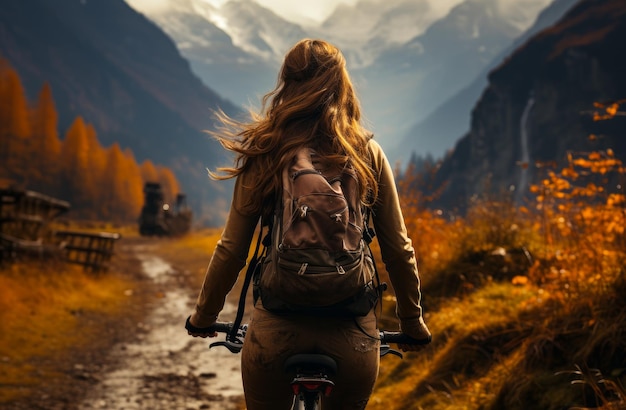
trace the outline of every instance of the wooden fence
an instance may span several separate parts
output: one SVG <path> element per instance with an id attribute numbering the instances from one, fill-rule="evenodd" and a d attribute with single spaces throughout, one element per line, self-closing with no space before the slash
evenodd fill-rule
<path id="1" fill-rule="evenodd" d="M 120 238 L 120 234 L 103 232 L 95 233 L 72 231 L 53 231 L 50 225 L 54 219 L 68 211 L 71 205 L 67 202 L 47 196 L 37 192 L 18 189 L 6 188 L 0 190 L 0 263 L 13 261 L 21 257 L 58 258 L 68 262 L 83 265 L 87 270 L 98 271 L 105 269 L 113 254 L 115 241 Z"/>
<path id="2" fill-rule="evenodd" d="M 65 257 L 68 262 L 79 264 L 92 271 L 99 271 L 105 269 L 114 252 L 114 245 L 116 240 L 120 239 L 121 235 L 117 233 L 110 233 L 104 232 L 92 233 L 72 231 L 56 231 L 56 237 L 62 242 L 65 253 Z"/>

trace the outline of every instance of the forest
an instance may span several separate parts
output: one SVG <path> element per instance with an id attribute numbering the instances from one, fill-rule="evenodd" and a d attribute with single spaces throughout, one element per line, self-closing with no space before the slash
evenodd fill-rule
<path id="1" fill-rule="evenodd" d="M 179 192 L 179 183 L 171 169 L 155 164 L 148 159 L 138 163 L 131 150 L 126 149 L 115 143 L 108 147 L 103 147 L 98 140 L 96 129 L 78 115 L 64 134 L 60 136 L 57 112 L 51 87 L 47 83 L 43 85 L 35 103 L 28 101 L 18 73 L 6 60 L 0 59 L 0 187 L 9 187 L 36 191 L 71 202 L 73 218 L 87 220 L 106 220 L 114 222 L 135 222 L 144 202 L 143 187 L 145 182 L 161 182 L 166 199 L 173 200 Z"/>

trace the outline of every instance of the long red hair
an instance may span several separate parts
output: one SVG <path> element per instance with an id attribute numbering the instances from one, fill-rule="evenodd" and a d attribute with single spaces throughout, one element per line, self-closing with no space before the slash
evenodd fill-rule
<path id="1" fill-rule="evenodd" d="M 377 181 L 370 165 L 367 144 L 373 135 L 362 126 L 360 106 L 347 70 L 344 56 L 338 48 L 327 42 L 320 40 L 305 39 L 300 41 L 286 54 L 275 89 L 263 97 L 260 113 L 250 111 L 251 120 L 247 122 L 236 121 L 222 112 L 217 113 L 222 125 L 216 132 L 211 132 L 226 149 L 236 154 L 234 167 L 218 167 L 219 174 L 210 172 L 211 178 L 224 179 L 235 177 L 245 172 L 251 172 L 249 202 L 245 205 L 248 212 L 255 213 L 268 212 L 272 206 L 268 198 L 273 200 L 282 185 L 280 171 L 286 166 L 294 150 L 302 146 L 309 146 L 331 161 L 340 164 L 350 163 L 356 171 L 360 183 L 362 202 L 368 205 L 374 202 L 378 191 Z"/>

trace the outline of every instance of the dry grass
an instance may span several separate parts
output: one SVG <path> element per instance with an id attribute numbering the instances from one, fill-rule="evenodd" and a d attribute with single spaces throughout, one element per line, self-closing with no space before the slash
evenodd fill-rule
<path id="1" fill-rule="evenodd" d="M 549 172 L 545 180 L 532 190 L 537 194 L 536 202 L 520 208 L 494 198 L 476 202 L 465 218 L 444 219 L 439 213 L 415 208 L 415 201 L 408 200 L 407 225 L 419 256 L 426 320 L 434 335 L 433 344 L 425 351 L 407 356 L 403 361 L 383 358 L 380 378 L 368 409 L 444 409 L 519 410 L 532 408 L 545 410 L 580 409 L 626 409 L 623 387 L 626 383 L 626 226 L 626 199 L 623 193 L 606 190 L 598 182 L 617 179 L 624 185 L 624 168 L 610 151 L 569 156 L 567 168 Z M 388 306 L 383 317 L 389 323 L 393 308 Z"/>
<path id="2" fill-rule="evenodd" d="M 45 366 L 45 358 L 68 354 L 74 349 L 78 349 L 94 341 L 94 335 L 83 322 L 85 318 L 95 315 L 121 315 L 128 299 L 128 290 L 133 288 L 133 282 L 118 275 L 95 275 L 84 272 L 79 266 L 39 261 L 18 263 L 0 270 L 0 369 L 0 403 L 29 390 L 22 387 L 35 386 L 53 377 L 58 370 Z"/>

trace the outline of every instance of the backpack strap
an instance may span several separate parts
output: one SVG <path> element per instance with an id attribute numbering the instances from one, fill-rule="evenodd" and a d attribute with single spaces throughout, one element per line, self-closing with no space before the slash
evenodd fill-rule
<path id="1" fill-rule="evenodd" d="M 371 215 L 371 210 L 369 207 L 365 207 L 363 238 L 365 243 L 365 245 L 368 249 L 373 262 L 375 282 L 375 286 L 378 294 L 378 301 L 379 299 L 378 307 L 382 314 L 383 292 L 388 289 L 387 283 L 383 282 L 381 284 L 379 273 L 377 267 L 376 261 L 370 247 L 370 243 L 374 240 L 373 239 L 376 235 L 374 230 L 369 224 L 369 219 Z"/>
<path id="2" fill-rule="evenodd" d="M 261 254 L 261 258 L 259 258 L 259 251 L 262 240 L 263 232 L 263 218 L 261 218 L 261 222 L 258 234 L 254 253 L 248 265 L 238 304 L 238 308 L 235 320 L 231 329 L 228 335 L 228 340 L 232 342 L 236 342 L 239 329 L 242 321 L 245 308 L 245 301 L 250 282 L 256 270 L 261 265 L 259 262 L 265 252 L 265 247 L 263 253 Z"/>

